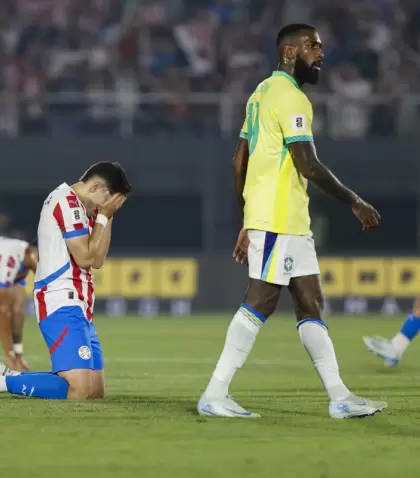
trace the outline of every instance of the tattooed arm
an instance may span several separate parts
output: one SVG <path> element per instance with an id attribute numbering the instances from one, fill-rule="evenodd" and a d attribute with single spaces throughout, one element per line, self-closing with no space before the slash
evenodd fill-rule
<path id="1" fill-rule="evenodd" d="M 315 147 L 313 142 L 297 142 L 289 144 L 289 149 L 295 166 L 299 173 L 327 194 L 346 203 L 351 206 L 354 213 L 362 224 L 364 230 L 378 226 L 380 221 L 380 216 L 376 209 L 362 199 L 353 191 L 347 187 L 318 159 Z"/>

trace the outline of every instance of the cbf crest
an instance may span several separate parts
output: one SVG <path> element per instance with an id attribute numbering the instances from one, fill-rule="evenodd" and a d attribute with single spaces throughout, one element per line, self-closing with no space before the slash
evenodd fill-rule
<path id="1" fill-rule="evenodd" d="M 290 255 L 289 255 L 284 258 L 284 270 L 286 273 L 290 273 L 292 270 L 294 262 L 293 257 Z"/>

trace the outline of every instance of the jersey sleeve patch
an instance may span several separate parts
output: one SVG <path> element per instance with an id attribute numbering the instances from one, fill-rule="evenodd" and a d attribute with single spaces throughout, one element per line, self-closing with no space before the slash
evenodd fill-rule
<path id="1" fill-rule="evenodd" d="M 71 209 L 77 208 L 81 208 L 81 206 L 77 197 L 73 195 L 70 195 L 66 197 L 68 204 Z"/>
<path id="2" fill-rule="evenodd" d="M 288 144 L 295 142 L 308 141 L 313 141 L 312 126 L 312 109 L 309 100 L 302 94 L 298 94 L 295 92 L 281 103 L 275 105 L 273 111 L 277 118 L 285 143 Z"/>
<path id="3" fill-rule="evenodd" d="M 78 200 L 75 196 L 68 196 L 57 203 L 53 211 L 53 215 L 57 223 L 64 238 L 67 239 L 84 235 L 89 234 L 88 225 L 88 221 L 85 213 Z"/>
<path id="4" fill-rule="evenodd" d="M 82 216 L 81 215 L 82 213 L 80 208 L 76 208 L 78 209 L 73 209 L 72 213 L 75 221 L 78 222 L 80 221 Z"/>
<path id="5" fill-rule="evenodd" d="M 303 132 L 307 130 L 307 125 L 308 121 L 307 120 L 307 116 L 304 114 L 298 114 L 292 116 L 292 124 L 291 126 L 293 131 L 298 132 Z"/>

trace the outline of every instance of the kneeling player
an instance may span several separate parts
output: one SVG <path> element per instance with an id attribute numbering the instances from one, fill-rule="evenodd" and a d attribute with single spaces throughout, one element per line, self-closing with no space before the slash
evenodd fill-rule
<path id="1" fill-rule="evenodd" d="M 15 286 L 26 275 L 29 270 L 33 270 L 35 273 L 37 263 L 35 250 L 29 246 L 27 242 L 21 240 L 4 237 L 0 237 L 0 336 L 5 356 L 9 366 L 17 370 L 24 370 L 28 367 L 23 359 L 22 333 L 24 312 L 22 311 L 24 307 L 24 299 L 16 287 L 24 290 L 21 285 Z"/>
<path id="2" fill-rule="evenodd" d="M 52 192 L 45 201 L 41 213 L 38 229 L 38 244 L 39 258 L 34 287 L 35 306 L 40 328 L 50 353 L 53 373 L 19 373 L 2 366 L 0 380 L 0 391 L 49 399 L 75 399 L 102 398 L 104 394 L 104 365 L 100 343 L 93 324 L 94 289 L 92 280 L 91 267 L 98 269 L 103 265 L 109 250 L 113 215 L 124 203 L 131 188 L 124 171 L 118 163 L 104 162 L 93 165 L 72 188 L 64 183 Z"/>

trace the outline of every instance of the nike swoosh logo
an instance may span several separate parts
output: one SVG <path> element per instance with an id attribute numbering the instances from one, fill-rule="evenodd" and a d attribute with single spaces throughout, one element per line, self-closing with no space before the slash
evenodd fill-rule
<path id="1" fill-rule="evenodd" d="M 243 416 L 250 416 L 251 414 L 250 412 L 246 412 L 244 413 L 238 412 L 234 410 L 227 408 L 225 409 L 235 414 Z"/>

